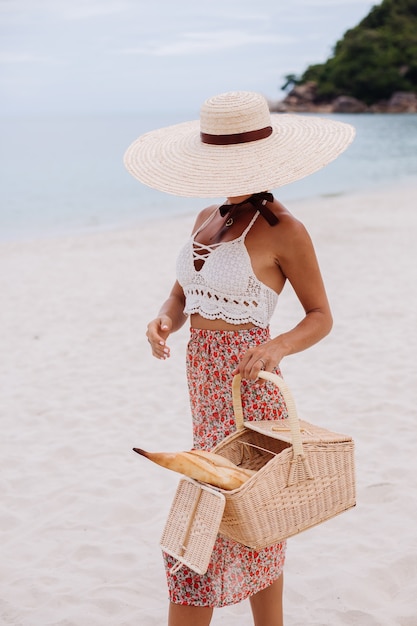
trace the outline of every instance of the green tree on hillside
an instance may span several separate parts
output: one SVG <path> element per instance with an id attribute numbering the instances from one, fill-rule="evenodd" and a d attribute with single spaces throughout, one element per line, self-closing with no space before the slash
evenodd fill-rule
<path id="1" fill-rule="evenodd" d="M 372 8 L 369 14 L 355 27 L 347 31 L 342 39 L 335 46 L 333 56 L 323 64 L 309 66 L 302 76 L 294 82 L 303 83 L 313 80 L 317 83 L 317 100 L 328 101 L 340 95 L 347 95 L 355 97 L 369 104 L 389 98 L 394 91 L 417 91 L 417 0 L 384 0 L 381 4 Z"/>

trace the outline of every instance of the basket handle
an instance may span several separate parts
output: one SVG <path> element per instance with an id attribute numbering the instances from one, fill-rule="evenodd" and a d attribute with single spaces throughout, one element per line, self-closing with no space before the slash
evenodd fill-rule
<path id="1" fill-rule="evenodd" d="M 258 373 L 258 377 L 273 383 L 278 387 L 283 396 L 286 406 L 288 414 L 288 420 L 290 428 L 294 457 L 300 456 L 304 456 L 300 425 L 294 400 L 288 386 L 282 378 L 276 374 L 262 370 Z M 233 406 L 237 430 L 242 430 L 244 427 L 243 411 L 241 397 L 241 375 L 238 374 L 233 377 L 232 390 Z"/>

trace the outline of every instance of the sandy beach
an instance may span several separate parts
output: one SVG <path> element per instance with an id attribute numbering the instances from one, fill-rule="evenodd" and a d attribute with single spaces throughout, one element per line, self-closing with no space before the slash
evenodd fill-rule
<path id="1" fill-rule="evenodd" d="M 177 250 L 191 230 L 195 215 L 188 215 L 142 224 L 133 229 L 0 244 L 1 331 L 0 408 L 2 429 L 0 465 L 0 624 L 19 626 L 160 626 L 166 623 L 167 593 L 158 543 L 179 477 L 146 461 L 132 452 L 134 446 L 152 450 L 180 450 L 192 447 L 184 362 L 187 327 L 169 339 L 173 357 L 163 363 L 151 357 L 144 330 L 173 283 Z M 291 203 L 288 208 L 306 224 L 315 244 L 335 318 L 333 332 L 316 347 L 282 361 L 282 371 L 294 395 L 301 418 L 353 436 L 356 444 L 357 482 L 357 508 L 289 540 L 285 570 L 285 626 L 417 626 L 417 457 L 416 453 L 417 387 L 417 245 L 417 182 L 412 186 Z M 299 321 L 302 311 L 290 289 L 285 287 L 272 323 L 272 335 L 287 329 Z M 252 622 L 248 602 L 215 611 L 213 625 L 249 626 Z"/>

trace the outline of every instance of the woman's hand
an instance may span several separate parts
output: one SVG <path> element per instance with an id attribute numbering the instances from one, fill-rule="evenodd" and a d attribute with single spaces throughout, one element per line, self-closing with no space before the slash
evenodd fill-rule
<path id="1" fill-rule="evenodd" d="M 244 378 L 250 380 L 257 380 L 260 371 L 274 371 L 287 352 L 283 344 L 276 338 L 253 348 L 247 350 L 236 368 L 232 373 L 234 375 L 239 374 Z M 262 385 L 264 381 L 259 380 Z"/>
<path id="2" fill-rule="evenodd" d="M 181 328 L 187 319 L 187 317 L 183 312 L 185 302 L 184 293 L 178 282 L 176 281 L 167 300 L 163 304 L 157 317 L 148 324 L 146 335 L 151 346 L 153 357 L 164 360 L 170 357 L 170 349 L 166 344 L 169 335 Z"/>
<path id="3" fill-rule="evenodd" d="M 166 341 L 172 330 L 172 319 L 166 315 L 160 315 L 160 316 L 151 321 L 148 325 L 146 334 L 149 343 L 151 347 L 153 356 L 159 359 L 166 360 L 170 355 L 170 350 L 166 343 Z"/>

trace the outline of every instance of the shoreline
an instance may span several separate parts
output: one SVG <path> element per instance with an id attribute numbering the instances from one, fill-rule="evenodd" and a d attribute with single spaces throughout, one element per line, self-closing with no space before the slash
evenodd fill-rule
<path id="1" fill-rule="evenodd" d="M 172 220 L 179 220 L 191 218 L 197 215 L 199 210 L 211 203 L 215 204 L 217 199 L 201 199 L 196 199 L 196 209 L 179 208 L 170 213 L 160 213 L 156 216 L 148 215 L 136 216 L 120 222 L 115 221 L 100 225 L 72 227 L 69 226 L 24 234 L 20 233 L 9 234 L 5 236 L 0 235 L 0 247 L 4 245 L 24 243 L 90 236 L 115 232 L 123 232 L 134 231 L 140 228 L 149 226 L 156 223 L 161 223 Z M 356 189 L 344 191 L 324 193 L 285 199 L 281 201 L 290 211 L 296 214 L 297 207 L 312 204 L 330 199 L 367 196 L 382 192 L 390 194 L 395 193 L 397 189 L 407 189 L 411 194 L 417 187 L 417 177 L 405 176 L 399 181 L 389 181 L 382 185 L 378 182 Z M 280 188 L 273 191 L 277 199 L 280 199 Z"/>
<path id="2" fill-rule="evenodd" d="M 4 429 L 0 459 L 0 538 L 3 554 L 0 570 L 0 622 L 17 626 L 135 626 L 159 626 L 166 622 L 167 598 L 159 541 L 179 477 L 166 469 L 144 465 L 131 447 L 170 451 L 191 448 L 191 431 L 183 354 L 188 335 L 185 327 L 170 337 L 172 357 L 162 362 L 151 357 L 144 330 L 173 284 L 177 251 L 191 231 L 195 214 L 188 214 L 152 221 L 131 228 L 0 244 L 0 285 L 4 304 L 1 310 L 0 412 Z M 311 233 L 333 310 L 334 328 L 327 338 L 309 350 L 286 358 L 281 367 L 294 396 L 300 418 L 352 436 L 356 445 L 357 508 L 289 540 L 285 570 L 284 605 L 287 626 L 348 626 L 413 626 L 415 622 L 415 594 L 411 582 L 417 573 L 414 555 L 416 486 L 415 431 L 417 398 L 415 375 L 417 291 L 414 287 L 417 250 L 415 246 L 417 183 L 334 197 L 314 198 L 288 206 Z M 272 336 L 292 326 L 303 316 L 298 301 L 286 285 L 271 324 Z M 215 611 L 212 625 L 251 626 L 250 605 L 246 602 Z"/>

